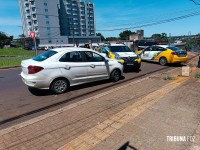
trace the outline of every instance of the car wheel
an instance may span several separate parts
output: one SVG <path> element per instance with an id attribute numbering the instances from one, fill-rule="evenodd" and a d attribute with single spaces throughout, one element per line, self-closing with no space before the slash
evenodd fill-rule
<path id="1" fill-rule="evenodd" d="M 110 77 L 111 81 L 116 82 L 120 79 L 121 75 L 120 71 L 119 70 L 115 70 L 111 73 Z"/>
<path id="2" fill-rule="evenodd" d="M 137 64 L 134 69 L 135 71 L 139 71 L 141 66 L 141 64 Z"/>
<path id="3" fill-rule="evenodd" d="M 53 93 L 57 94 L 61 94 L 65 92 L 65 90 L 66 92 L 69 87 L 69 84 L 67 80 L 65 79 L 59 78 L 61 79 L 57 79 L 53 81 L 50 87 L 50 89 Z"/>
<path id="4" fill-rule="evenodd" d="M 165 66 L 167 63 L 167 59 L 165 57 L 161 57 L 159 61 L 160 65 Z"/>

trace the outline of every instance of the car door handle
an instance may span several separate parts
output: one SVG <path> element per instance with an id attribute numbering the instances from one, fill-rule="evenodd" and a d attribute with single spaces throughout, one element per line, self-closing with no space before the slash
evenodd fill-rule
<path id="1" fill-rule="evenodd" d="M 93 64 L 90 65 L 91 68 L 95 68 L 95 65 Z"/>
<path id="2" fill-rule="evenodd" d="M 65 66 L 64 69 L 69 70 L 72 68 L 69 66 Z"/>

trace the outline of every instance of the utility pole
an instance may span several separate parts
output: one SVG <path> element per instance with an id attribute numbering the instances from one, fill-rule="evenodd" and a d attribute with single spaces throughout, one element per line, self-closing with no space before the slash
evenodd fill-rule
<path id="1" fill-rule="evenodd" d="M 189 31 L 188 34 L 188 48 L 190 52 L 191 50 L 191 31 Z"/>
<path id="2" fill-rule="evenodd" d="M 168 45 L 171 45 L 171 33 L 169 33 L 169 36 Z"/>

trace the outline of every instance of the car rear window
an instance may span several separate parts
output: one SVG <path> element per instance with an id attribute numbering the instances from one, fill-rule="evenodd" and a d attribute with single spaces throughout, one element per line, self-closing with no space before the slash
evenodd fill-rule
<path id="1" fill-rule="evenodd" d="M 48 50 L 50 51 L 47 51 L 33 58 L 33 60 L 38 61 L 40 62 L 45 60 L 56 54 L 57 52 L 52 50 Z"/>
<path id="2" fill-rule="evenodd" d="M 124 46 L 109 46 L 109 47 L 112 53 L 113 52 L 133 52 L 128 48 L 130 47 Z"/>
<path id="3" fill-rule="evenodd" d="M 173 50 L 174 51 L 179 51 L 183 50 L 177 47 L 170 47 L 172 46 L 166 48 Z"/>

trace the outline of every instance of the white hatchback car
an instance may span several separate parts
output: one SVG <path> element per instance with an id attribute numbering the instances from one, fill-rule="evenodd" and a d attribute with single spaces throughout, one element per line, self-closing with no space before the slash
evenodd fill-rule
<path id="1" fill-rule="evenodd" d="M 71 86 L 77 85 L 90 82 L 106 79 L 110 79 L 115 82 L 119 80 L 122 75 L 123 77 L 123 65 L 119 61 L 110 59 L 105 57 L 96 51 L 84 48 L 78 48 L 73 47 L 69 48 L 58 48 L 47 51 L 31 59 L 21 61 L 22 70 L 21 75 L 23 81 L 27 86 L 39 89 L 49 89 L 56 94 L 60 94 L 65 92 Z"/>

